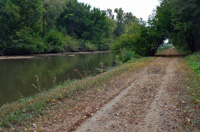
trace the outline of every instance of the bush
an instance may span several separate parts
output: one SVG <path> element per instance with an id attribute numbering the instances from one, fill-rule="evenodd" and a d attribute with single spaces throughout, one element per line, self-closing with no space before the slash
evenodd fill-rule
<path id="1" fill-rule="evenodd" d="M 110 45 L 113 43 L 113 39 L 102 39 L 98 41 L 90 41 L 95 44 L 98 50 L 100 50 L 105 51 L 110 49 Z"/>
<path id="2" fill-rule="evenodd" d="M 66 36 L 65 39 L 65 44 L 66 42 L 65 46 L 65 50 L 68 51 L 74 51 L 72 52 L 76 51 L 79 51 L 79 47 L 80 43 L 79 45 L 80 42 L 77 40 L 69 36 Z"/>
<path id="3" fill-rule="evenodd" d="M 85 47 L 86 50 L 89 51 L 94 51 L 98 49 L 99 48 L 95 45 L 89 42 L 86 42 Z"/>
<path id="4" fill-rule="evenodd" d="M 28 54 L 39 53 L 43 53 L 46 48 L 44 42 L 39 35 L 40 34 L 35 33 L 32 29 L 26 27 L 16 32 L 16 37 L 8 43 L 6 48 L 5 50 L 5 54 Z"/>
<path id="5" fill-rule="evenodd" d="M 1 42 L 0 40 L 0 55 L 3 55 L 6 47 L 6 45 L 3 41 Z"/>
<path id="6" fill-rule="evenodd" d="M 132 60 L 140 58 L 140 56 L 138 55 L 133 51 L 128 50 L 124 49 L 120 49 L 120 53 L 117 58 L 118 61 L 122 61 L 124 63 L 130 61 L 128 60 Z"/>
<path id="7" fill-rule="evenodd" d="M 52 53 L 63 52 L 64 50 L 64 46 L 66 45 L 64 37 L 64 35 L 56 30 L 50 30 L 52 31 L 48 32 L 45 38 L 45 40 L 47 44 L 48 47 L 47 52 L 54 52 Z"/>
<path id="8" fill-rule="evenodd" d="M 142 25 L 140 25 L 140 27 L 134 32 L 128 33 L 123 35 L 113 44 L 111 48 L 114 53 L 119 53 L 120 51 L 120 49 L 124 49 L 124 48 L 131 51 L 135 51 L 136 54 L 143 56 L 148 56 L 153 55 L 155 54 L 160 42 L 162 42 L 163 39 L 150 28 L 146 27 Z"/>

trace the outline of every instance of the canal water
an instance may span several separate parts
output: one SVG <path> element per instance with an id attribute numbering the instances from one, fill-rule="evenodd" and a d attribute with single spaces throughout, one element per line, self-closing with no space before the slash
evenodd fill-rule
<path id="1" fill-rule="evenodd" d="M 97 54 L 82 54 L 73 56 L 41 57 L 36 58 L 32 59 L 27 59 L 5 60 L 0 60 L 0 106 L 6 103 L 12 102 L 17 100 L 21 97 L 26 97 L 31 96 L 41 91 L 50 89 L 54 86 L 58 84 L 69 80 L 78 79 L 82 78 L 82 76 L 95 75 L 99 74 L 101 68 L 105 69 L 114 65 L 114 60 L 115 58 L 113 54 L 107 53 L 99 53 Z"/>

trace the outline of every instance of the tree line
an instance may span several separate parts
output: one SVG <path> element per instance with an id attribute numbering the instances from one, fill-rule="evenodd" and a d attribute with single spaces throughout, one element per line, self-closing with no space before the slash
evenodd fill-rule
<path id="1" fill-rule="evenodd" d="M 154 55 L 157 51 L 158 47 L 162 44 L 165 39 L 169 39 L 172 44 L 180 48 L 194 52 L 200 50 L 200 39 L 199 35 L 200 25 L 200 4 L 199 0 L 161 0 L 159 5 L 150 16 L 148 21 L 146 22 L 136 17 L 130 12 L 126 12 L 121 8 L 116 8 L 114 11 L 110 9 L 105 10 L 101 10 L 97 8 L 93 8 L 89 5 L 82 3 L 80 3 L 76 0 L 7 0 L 0 0 L 0 55 L 24 54 L 43 53 L 53 53 L 71 51 L 83 51 L 104 50 L 108 50 L 111 48 L 112 51 L 120 56 L 123 61 L 139 56 L 145 56 Z"/>
<path id="2" fill-rule="evenodd" d="M 200 50 L 200 1 L 198 0 L 162 0 L 160 5 L 157 9 L 156 14 L 153 20 L 154 25 L 156 25 L 163 30 L 163 33 L 170 41 L 172 43 L 176 46 L 184 49 L 193 52 Z"/>
<path id="3" fill-rule="evenodd" d="M 92 8 L 89 4 L 80 3 L 76 0 L 0 0 L 0 55 L 28 54 L 41 53 L 53 53 L 71 51 L 82 51 L 105 50 L 109 50 L 111 45 L 117 37 L 127 32 L 128 26 L 132 23 L 139 23 L 140 20 L 131 13 L 125 13 L 122 8 L 113 10 L 109 9 L 104 11 L 97 8 Z"/>
<path id="4" fill-rule="evenodd" d="M 148 23 L 142 22 L 138 24 L 133 23 L 124 34 L 121 35 L 118 40 L 112 46 L 112 50 L 119 55 L 123 61 L 127 61 L 139 55 L 144 56 L 154 55 L 157 51 L 158 47 L 162 44 L 164 40 L 169 39 L 169 43 L 170 43 L 179 48 L 193 52 L 200 50 L 200 1 L 198 0 L 161 0 L 159 5 L 153 12 L 149 17 Z"/>

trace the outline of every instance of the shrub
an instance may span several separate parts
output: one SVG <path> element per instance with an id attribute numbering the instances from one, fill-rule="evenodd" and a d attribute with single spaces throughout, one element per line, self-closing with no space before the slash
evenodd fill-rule
<path id="1" fill-rule="evenodd" d="M 94 51 L 98 49 L 99 48 L 95 45 L 89 42 L 86 42 L 85 47 L 86 50 L 89 51 Z"/>
<path id="2" fill-rule="evenodd" d="M 124 63 L 130 61 L 128 60 L 132 60 L 140 58 L 140 56 L 138 55 L 133 51 L 128 50 L 124 49 L 120 49 L 120 53 L 117 58 L 118 61 L 122 61 Z"/>
<path id="3" fill-rule="evenodd" d="M 0 40 L 0 55 L 3 55 L 6 47 L 6 45 L 3 41 L 1 42 Z"/>
<path id="4" fill-rule="evenodd" d="M 8 45 L 5 50 L 5 53 L 8 54 L 28 54 L 39 53 L 43 53 L 46 47 L 44 43 L 44 42 L 39 35 L 40 34 L 35 33 L 32 29 L 26 27 L 16 32 L 16 37 L 10 41 L 7 45 Z"/>
<path id="5" fill-rule="evenodd" d="M 62 52 L 64 51 L 64 47 L 66 43 L 65 42 L 64 35 L 56 30 L 52 30 L 48 32 L 45 38 L 45 40 L 47 44 L 48 47 L 47 52 L 54 52 L 52 53 Z"/>
<path id="6" fill-rule="evenodd" d="M 102 39 L 98 41 L 92 41 L 92 43 L 95 43 L 97 48 L 99 49 L 97 50 L 102 50 L 103 51 L 111 49 L 110 48 L 110 46 L 113 41 L 112 39 Z"/>
<path id="7" fill-rule="evenodd" d="M 160 43 L 161 44 L 163 42 L 163 38 L 158 35 L 160 34 L 156 33 L 153 29 L 143 26 L 145 25 L 140 25 L 140 27 L 134 32 L 129 33 L 121 35 L 119 38 L 112 46 L 112 51 L 116 52 L 114 53 L 119 53 L 120 49 L 124 49 L 125 48 L 131 51 L 135 51 L 136 54 L 143 56 L 148 56 L 153 55 L 155 54 L 157 49 Z"/>
<path id="8" fill-rule="evenodd" d="M 66 36 L 65 39 L 65 44 L 66 42 L 65 46 L 65 50 L 68 51 L 79 51 L 79 45 L 80 45 L 78 40 L 75 39 L 69 36 Z"/>

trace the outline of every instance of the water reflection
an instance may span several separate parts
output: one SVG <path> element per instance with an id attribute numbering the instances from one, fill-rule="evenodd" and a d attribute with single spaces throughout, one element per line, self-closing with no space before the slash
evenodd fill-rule
<path id="1" fill-rule="evenodd" d="M 0 105 L 5 103 L 14 101 L 20 98 L 21 95 L 26 97 L 34 94 L 39 92 L 38 88 L 37 90 L 38 85 L 37 78 L 39 81 L 39 85 L 42 90 L 46 90 L 52 88 L 56 84 L 58 84 L 67 80 L 78 79 L 82 77 L 78 74 L 73 72 L 76 68 L 82 75 L 90 73 L 92 76 L 100 72 L 95 69 L 101 67 L 100 63 L 103 63 L 105 67 L 112 66 L 114 61 L 114 55 L 107 53 L 101 53 L 99 54 L 89 54 L 72 56 L 50 57 L 31 59 L 9 60 L 0 60 Z"/>

